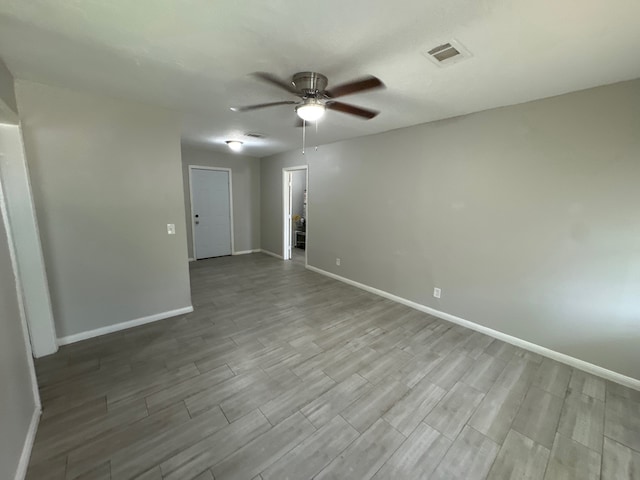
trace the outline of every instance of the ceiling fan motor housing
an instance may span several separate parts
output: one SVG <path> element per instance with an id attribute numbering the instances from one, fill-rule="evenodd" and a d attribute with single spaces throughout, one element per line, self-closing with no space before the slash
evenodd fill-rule
<path id="1" fill-rule="evenodd" d="M 319 92 L 323 92 L 326 88 L 328 84 L 328 80 L 326 76 L 315 72 L 301 72 L 295 74 L 292 78 L 292 83 L 298 91 L 304 94 L 315 94 Z"/>

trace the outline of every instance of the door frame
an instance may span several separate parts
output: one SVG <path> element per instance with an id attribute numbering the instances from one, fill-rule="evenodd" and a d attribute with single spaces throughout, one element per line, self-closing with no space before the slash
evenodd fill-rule
<path id="1" fill-rule="evenodd" d="M 197 261 L 197 257 L 195 237 L 195 228 L 193 202 L 192 177 L 193 170 L 206 170 L 223 171 L 228 173 L 229 191 L 229 202 L 230 224 L 231 248 L 231 255 L 235 255 L 234 230 L 233 198 L 232 187 L 232 171 L 230 168 L 193 165 L 188 165 L 189 183 L 190 207 L 190 219 L 192 239 L 192 248 L 194 261 Z"/>
<path id="2" fill-rule="evenodd" d="M 282 169 L 282 189 L 283 193 L 282 197 L 283 209 L 283 226 L 282 230 L 283 234 L 283 260 L 291 260 L 291 250 L 292 246 L 291 233 L 291 216 L 290 205 L 288 200 L 290 195 L 290 190 L 287 179 L 288 175 L 294 171 L 305 170 L 306 174 L 305 176 L 306 180 L 305 189 L 307 193 L 306 216 L 305 257 L 305 267 L 308 263 L 308 251 L 309 229 L 309 170 L 308 165 L 298 165 L 300 166 L 286 167 Z"/>

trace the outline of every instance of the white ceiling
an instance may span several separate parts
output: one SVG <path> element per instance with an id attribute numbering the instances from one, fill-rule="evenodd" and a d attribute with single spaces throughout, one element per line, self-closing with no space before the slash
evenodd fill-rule
<path id="1" fill-rule="evenodd" d="M 243 113 L 230 112 L 229 106 L 292 99 L 287 93 L 251 78 L 250 72 L 267 71 L 286 78 L 299 71 L 313 70 L 327 75 L 333 86 L 370 73 L 383 80 L 388 89 L 347 97 L 340 100 L 383 112 L 377 118 L 367 121 L 329 111 L 317 130 L 308 130 L 307 144 L 322 144 L 639 77 L 640 0 L 395 0 L 325 0 L 321 2 L 281 0 L 0 0 L 0 54 L 15 77 L 167 106 L 183 113 L 183 140 L 223 150 L 225 140 L 235 138 L 245 141 L 245 154 L 263 156 L 301 146 L 301 130 L 294 127 L 295 113 L 290 105 Z M 421 52 L 454 38 L 472 52 L 472 58 L 442 69 L 421 56 Z M 258 141 L 243 137 L 245 132 L 260 132 L 268 138 Z"/>

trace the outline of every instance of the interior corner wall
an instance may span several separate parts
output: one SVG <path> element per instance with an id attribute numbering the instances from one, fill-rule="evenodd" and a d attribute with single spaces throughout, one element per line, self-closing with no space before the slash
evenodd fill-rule
<path id="1" fill-rule="evenodd" d="M 309 161 L 309 225 L 307 243 L 309 265 L 636 379 L 640 379 L 640 189 L 637 182 L 640 177 L 640 79 L 323 146 L 303 156 L 296 151 L 262 159 L 262 248 L 282 255 L 282 168 Z M 443 289 L 440 300 L 432 296 L 434 286 Z"/>
<path id="2" fill-rule="evenodd" d="M 51 296 L 58 337 L 68 337 L 186 308 L 191 305 L 181 178 L 180 123 L 175 113 L 165 109 L 20 80 L 15 83 L 18 106 Z M 176 235 L 167 235 L 168 223 L 176 224 Z"/>
<path id="3" fill-rule="evenodd" d="M 15 94 L 14 78 L 0 57 L 0 123 L 16 124 L 18 123 L 17 110 L 17 106 Z"/>
<path id="4" fill-rule="evenodd" d="M 193 165 L 211 167 L 230 168 L 232 173 L 232 195 L 234 246 L 234 252 L 245 252 L 260 249 L 260 159 L 236 154 L 226 154 L 201 147 L 183 144 L 182 151 L 183 186 L 187 235 L 188 257 L 194 258 L 191 224 L 192 225 L 188 166 Z"/>

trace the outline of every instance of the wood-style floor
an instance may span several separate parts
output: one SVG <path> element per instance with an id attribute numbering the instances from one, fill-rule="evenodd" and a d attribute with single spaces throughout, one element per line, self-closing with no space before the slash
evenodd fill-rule
<path id="1" fill-rule="evenodd" d="M 448 479 L 640 479 L 640 392 L 631 390 L 305 270 L 303 266 L 259 254 L 207 260 L 191 264 L 194 313 L 64 347 L 57 354 L 36 362 L 44 409 L 29 469 L 28 479 L 215 479 Z"/>

